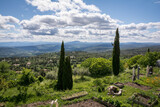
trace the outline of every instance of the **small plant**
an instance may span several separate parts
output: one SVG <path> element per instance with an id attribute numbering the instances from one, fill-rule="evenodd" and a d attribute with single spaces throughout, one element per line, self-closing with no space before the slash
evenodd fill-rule
<path id="1" fill-rule="evenodd" d="M 39 76 L 38 79 L 41 83 L 44 79 L 42 76 Z"/>

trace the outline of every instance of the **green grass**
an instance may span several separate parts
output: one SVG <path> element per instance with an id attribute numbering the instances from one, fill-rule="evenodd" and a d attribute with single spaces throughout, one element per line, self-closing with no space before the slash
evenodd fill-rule
<path id="1" fill-rule="evenodd" d="M 16 103 L 17 102 L 6 102 L 4 103 L 8 106 L 6 107 L 11 107 L 17 105 L 29 104 L 34 102 L 41 101 L 53 100 L 58 99 L 59 106 L 61 107 L 62 105 L 69 104 L 85 100 L 85 99 L 89 99 L 93 97 L 97 97 L 100 96 L 105 98 L 109 98 L 115 101 L 117 100 L 122 103 L 120 104 L 124 107 L 131 107 L 131 105 L 127 103 L 127 99 L 135 93 L 144 93 L 147 95 L 152 96 L 157 98 L 158 97 L 154 94 L 158 93 L 156 91 L 159 87 L 152 84 L 147 84 L 145 80 L 146 80 L 146 78 L 144 74 L 144 77 L 140 77 L 140 80 L 136 80 L 135 82 L 137 82 L 140 84 L 146 85 L 151 87 L 153 88 L 147 91 L 146 91 L 136 88 L 130 86 L 126 86 L 123 88 L 123 92 L 121 96 L 117 96 L 107 95 L 108 92 L 107 89 L 110 85 L 117 82 L 121 82 L 123 83 L 127 82 L 131 82 L 132 72 L 133 71 L 128 69 L 124 72 L 119 74 L 121 75 L 117 76 L 107 76 L 100 78 L 93 78 L 85 75 L 83 79 L 81 76 L 74 76 L 73 79 L 74 81 L 72 90 L 60 91 L 54 90 L 54 86 L 51 84 L 54 84 L 55 80 L 48 80 L 46 79 L 40 83 L 38 83 L 36 82 L 28 86 L 28 88 L 27 95 L 29 96 L 26 100 L 25 102 L 21 101 Z M 69 101 L 64 101 L 60 98 L 63 97 L 68 96 L 81 91 L 87 91 L 88 93 L 88 95 Z M 3 90 L 0 91 L 0 96 L 6 97 L 9 96 L 14 96 L 18 95 L 19 92 L 15 86 L 14 88 L 10 88 L 5 91 Z M 103 92 L 99 92 L 98 93 L 97 88 L 94 84 L 93 81 L 97 80 L 95 79 L 99 79 L 102 81 L 102 85 L 105 87 L 105 91 Z M 36 94 L 35 88 L 42 94 L 38 96 Z M 51 105 L 46 105 L 44 106 L 38 106 L 41 107 L 48 107 Z M 145 74 L 145 73 L 145 69 L 141 72 Z M 153 75 L 153 76 L 149 78 L 153 78 L 157 75 Z M 156 106 L 160 106 L 160 103 Z M 158 99 L 159 103 L 160 101 L 160 99 Z M 4 91 L 4 95 L 3 93 Z"/>

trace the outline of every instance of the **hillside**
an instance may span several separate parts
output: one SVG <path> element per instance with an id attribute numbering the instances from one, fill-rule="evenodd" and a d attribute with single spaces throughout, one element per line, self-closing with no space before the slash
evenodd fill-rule
<path id="1" fill-rule="evenodd" d="M 59 52 L 60 50 L 60 43 L 52 42 L 54 43 L 49 42 L 51 43 L 32 43 L 31 44 L 27 43 L 21 43 L 23 42 L 16 43 L 12 42 L 10 43 L 0 43 L 1 44 L 0 49 L 0 57 L 13 57 L 18 56 L 22 57 L 24 56 L 28 57 L 29 56 L 33 56 L 45 53 L 54 52 Z M 69 42 L 65 43 L 65 50 L 68 51 L 77 51 L 94 52 L 102 52 L 111 51 L 112 47 L 112 44 L 110 43 L 91 42 L 87 42 L 73 41 L 74 42 Z M 122 43 L 120 44 L 121 50 L 125 50 L 124 52 L 130 53 L 130 51 L 133 52 L 137 52 L 146 51 L 147 48 L 151 48 L 153 52 L 154 51 L 159 51 L 160 47 L 160 43 Z"/>

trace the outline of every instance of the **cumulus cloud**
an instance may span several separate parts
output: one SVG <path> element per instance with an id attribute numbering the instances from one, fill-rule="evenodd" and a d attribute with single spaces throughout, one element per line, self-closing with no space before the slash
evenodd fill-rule
<path id="1" fill-rule="evenodd" d="M 50 11 L 48 10 L 53 11 L 67 11 L 76 9 L 77 10 L 83 10 L 94 11 L 98 11 L 96 12 L 100 11 L 99 8 L 98 8 L 94 5 L 87 5 L 81 0 L 58 0 L 57 2 L 53 2 L 50 0 L 26 0 L 26 2 L 32 5 L 37 7 L 38 10 L 43 11 Z"/>
<path id="2" fill-rule="evenodd" d="M 133 23 L 129 24 L 123 24 L 120 20 L 111 18 L 108 14 L 103 14 L 99 9 L 99 8 L 94 5 L 88 5 L 81 0 L 59 0 L 55 1 L 47 0 L 26 0 L 27 3 L 37 7 L 38 10 L 43 11 L 52 11 L 53 13 L 49 15 L 36 15 L 31 18 L 32 19 L 22 20 L 20 23 L 18 19 L 17 19 L 11 16 L 1 16 L 0 14 L 0 18 L 2 21 L 0 23 L 0 29 L 6 29 L 15 28 L 15 24 L 19 23 L 21 27 L 15 30 L 19 33 L 15 33 L 0 32 L 0 38 L 1 40 L 5 38 L 5 37 L 11 40 L 35 41 L 59 41 L 63 40 L 68 41 L 72 41 L 74 40 L 95 42 L 97 41 L 102 42 L 110 42 L 114 40 L 115 32 L 117 26 L 120 30 L 120 38 L 121 42 L 155 42 L 159 42 L 160 36 L 160 22 L 139 23 L 137 24 Z"/>
<path id="3" fill-rule="evenodd" d="M 19 21 L 17 18 L 10 16 L 4 16 L 0 15 L 0 29 L 8 29 L 15 28 L 15 25 L 12 24 L 15 24 L 19 23 Z"/>

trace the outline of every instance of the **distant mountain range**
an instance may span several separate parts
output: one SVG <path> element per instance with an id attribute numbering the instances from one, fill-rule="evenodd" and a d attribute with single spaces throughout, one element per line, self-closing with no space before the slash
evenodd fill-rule
<path id="1" fill-rule="evenodd" d="M 41 54 L 45 53 L 54 52 L 58 52 L 60 51 L 61 43 L 55 42 L 0 42 L 0 57 L 13 57 L 17 56 L 21 57 L 28 56 L 32 56 Z M 88 42 L 72 41 L 74 42 L 69 42 L 65 43 L 65 51 L 78 51 L 95 52 L 104 52 L 110 50 L 112 50 L 112 44 L 110 43 L 92 42 Z M 122 43 L 120 44 L 121 50 L 131 49 L 140 48 L 158 46 L 160 47 L 160 43 Z"/>

